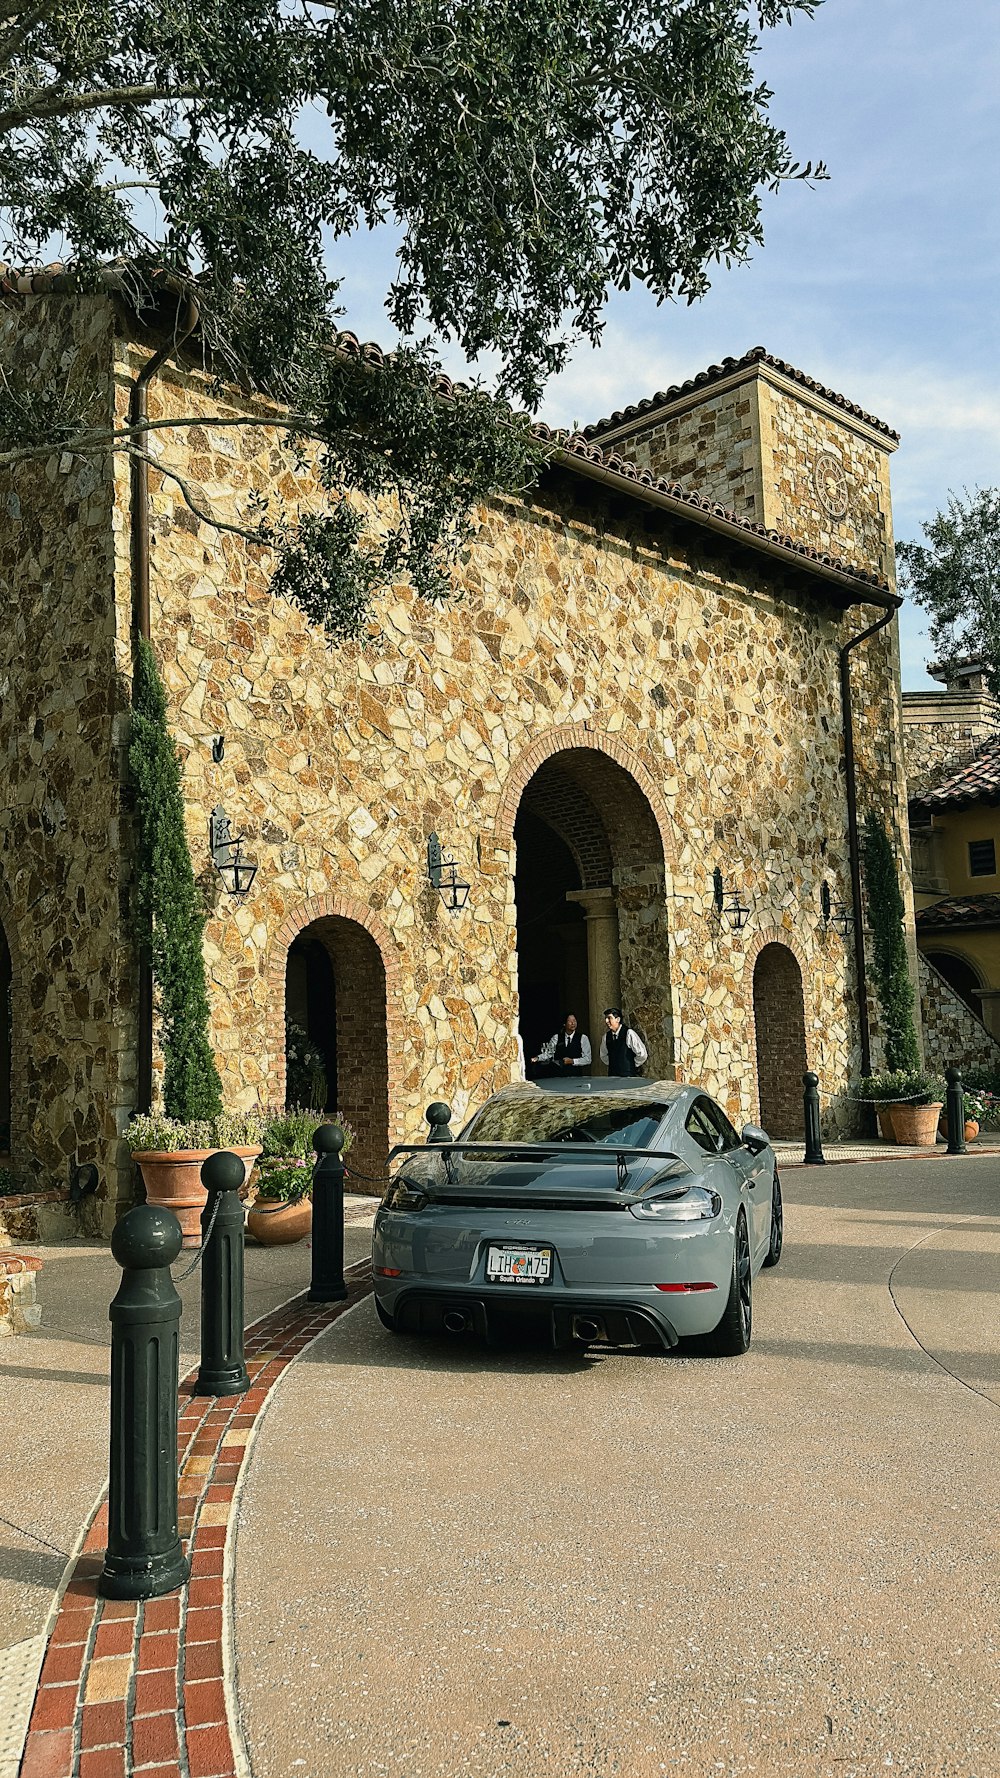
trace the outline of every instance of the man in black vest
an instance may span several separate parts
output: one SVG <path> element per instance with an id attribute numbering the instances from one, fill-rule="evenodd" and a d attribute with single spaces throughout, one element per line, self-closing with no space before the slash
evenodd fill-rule
<path id="1" fill-rule="evenodd" d="M 568 1013 L 560 1030 L 542 1045 L 538 1055 L 532 1058 L 533 1064 L 543 1065 L 543 1071 L 549 1074 L 562 1074 L 568 1069 L 585 1069 L 591 1066 L 591 1048 L 588 1036 L 580 1031 L 575 1013 Z"/>
<path id="2" fill-rule="evenodd" d="M 638 1034 L 623 1021 L 621 1009 L 613 1006 L 605 1011 L 606 1031 L 600 1046 L 600 1058 L 607 1066 L 609 1076 L 633 1076 L 640 1072 L 648 1057 L 646 1048 Z"/>

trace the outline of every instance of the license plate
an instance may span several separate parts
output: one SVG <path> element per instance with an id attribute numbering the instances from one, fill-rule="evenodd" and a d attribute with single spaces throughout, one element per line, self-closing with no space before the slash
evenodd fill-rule
<path id="1" fill-rule="evenodd" d="M 502 1246 L 490 1245 L 487 1252 L 486 1276 L 489 1281 L 534 1285 L 542 1284 L 551 1280 L 552 1252 L 547 1248 L 528 1248 L 520 1246 Z"/>

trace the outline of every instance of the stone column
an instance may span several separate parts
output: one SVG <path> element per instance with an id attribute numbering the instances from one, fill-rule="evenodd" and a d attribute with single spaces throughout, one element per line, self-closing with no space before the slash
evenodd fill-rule
<path id="1" fill-rule="evenodd" d="M 981 1004 L 983 1022 L 992 1036 L 1000 1041 L 1000 990 L 994 989 L 977 989 L 974 994 Z"/>
<path id="2" fill-rule="evenodd" d="M 606 1067 L 599 1059 L 599 1046 L 605 1030 L 604 1008 L 620 1004 L 621 986 L 618 917 L 613 888 L 605 887 L 567 893 L 567 900 L 581 905 L 586 917 L 589 998 L 588 1014 L 589 1024 L 588 1034 L 592 1048 L 592 1073 L 606 1075 Z"/>

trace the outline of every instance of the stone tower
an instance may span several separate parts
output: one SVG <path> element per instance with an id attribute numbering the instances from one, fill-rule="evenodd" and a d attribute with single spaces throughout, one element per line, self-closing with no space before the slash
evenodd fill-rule
<path id="1" fill-rule="evenodd" d="M 728 358 L 692 379 L 635 404 L 586 429 L 588 440 L 772 530 L 875 573 L 894 585 L 894 555 L 888 458 L 898 446 L 899 434 L 853 403 L 758 346 L 741 358 Z"/>

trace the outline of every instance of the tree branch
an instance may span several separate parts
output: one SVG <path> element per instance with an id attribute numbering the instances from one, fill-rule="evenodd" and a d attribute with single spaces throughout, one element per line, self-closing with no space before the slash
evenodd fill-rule
<path id="1" fill-rule="evenodd" d="M 153 102 L 193 99 L 199 96 L 197 87 L 168 88 L 155 85 L 140 85 L 68 94 L 59 86 L 53 85 L 42 89 L 27 101 L 0 114 L 0 133 L 6 133 L 25 124 L 53 117 L 69 117 L 90 111 L 121 106 L 140 107 Z"/>
<path id="2" fill-rule="evenodd" d="M 168 468 L 149 454 L 131 447 L 128 451 L 129 457 L 146 462 L 150 468 L 179 487 L 186 504 L 197 518 L 214 529 L 236 535 L 253 544 L 265 548 L 273 549 L 274 545 L 263 533 L 214 516 L 199 505 L 193 493 L 190 483 L 175 470 Z"/>

